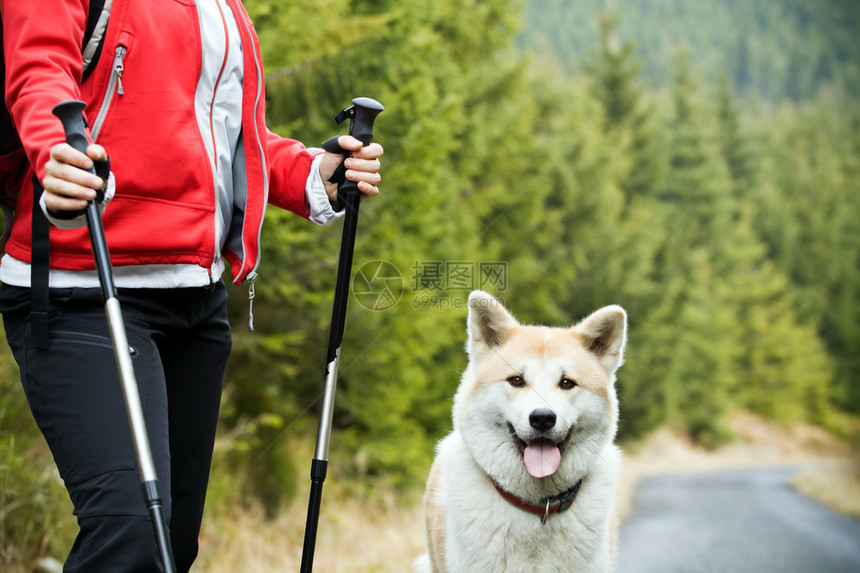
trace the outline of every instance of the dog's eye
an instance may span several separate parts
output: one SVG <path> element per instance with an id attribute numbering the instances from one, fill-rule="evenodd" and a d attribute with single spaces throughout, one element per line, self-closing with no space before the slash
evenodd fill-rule
<path id="1" fill-rule="evenodd" d="M 511 386 L 516 387 L 521 387 L 525 386 L 525 381 L 520 375 L 515 375 L 508 378 L 507 381 Z"/>
<path id="2" fill-rule="evenodd" d="M 559 387 L 564 390 L 568 390 L 572 389 L 577 386 L 577 382 L 567 377 L 563 377 L 559 383 Z"/>

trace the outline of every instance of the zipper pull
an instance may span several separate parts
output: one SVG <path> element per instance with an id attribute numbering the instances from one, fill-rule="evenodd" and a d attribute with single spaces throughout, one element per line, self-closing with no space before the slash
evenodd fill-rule
<path id="1" fill-rule="evenodd" d="M 124 91 L 122 83 L 122 75 L 124 68 L 123 60 L 127 49 L 123 46 L 119 46 L 116 52 L 116 55 L 114 63 L 114 71 L 116 74 L 118 83 L 118 87 L 117 91 L 118 95 L 124 95 Z"/>
<path id="2" fill-rule="evenodd" d="M 248 327 L 250 332 L 254 332 L 254 325 L 253 304 L 255 296 L 255 285 L 254 281 L 257 276 L 255 272 L 251 272 L 243 282 L 243 284 L 247 285 L 249 290 L 249 316 Z"/>

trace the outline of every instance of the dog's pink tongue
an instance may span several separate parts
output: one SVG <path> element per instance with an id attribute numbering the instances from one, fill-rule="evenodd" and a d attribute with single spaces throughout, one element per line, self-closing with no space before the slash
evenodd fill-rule
<path id="1" fill-rule="evenodd" d="M 539 440 L 526 447 L 523 456 L 524 462 L 527 470 L 532 477 L 540 478 L 548 476 L 554 473 L 557 469 L 561 460 L 561 454 L 558 447 L 544 440 Z"/>

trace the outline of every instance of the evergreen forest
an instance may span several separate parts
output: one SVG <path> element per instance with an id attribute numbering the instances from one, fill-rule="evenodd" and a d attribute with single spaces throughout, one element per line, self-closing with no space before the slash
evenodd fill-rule
<path id="1" fill-rule="evenodd" d="M 244 0 L 261 40 L 266 70 L 268 123 L 273 130 L 315 146 L 343 129 L 332 118 L 356 96 L 374 97 L 387 108 L 376 120 L 376 140 L 384 145 L 382 194 L 362 204 L 335 410 L 329 478 L 361 495 L 378 488 L 403 492 L 423 485 L 437 442 L 449 430 L 452 399 L 464 367 L 466 297 L 477 287 L 497 295 L 522 322 L 569 326 L 604 304 L 621 304 L 630 315 L 626 362 L 618 374 L 621 441 L 633 440 L 663 426 L 682 428 L 700 445 L 715 446 L 732 439 L 724 421 L 732 411 L 745 410 L 781 423 L 813 423 L 848 438 L 860 409 L 860 46 L 860 4 L 850 1 L 742 0 Z M 230 306 L 235 343 L 225 387 L 211 494 L 232 503 L 258 498 L 272 511 L 304 495 L 317 423 L 341 230 L 340 221 L 324 229 L 271 207 L 263 234 L 264 250 L 253 301 L 254 333 L 248 332 L 249 289 L 232 286 Z M 65 552 L 74 521 L 61 522 L 52 507 L 66 502 L 21 391 L 14 362 L 4 343 L 0 364 L 0 562 Z"/>

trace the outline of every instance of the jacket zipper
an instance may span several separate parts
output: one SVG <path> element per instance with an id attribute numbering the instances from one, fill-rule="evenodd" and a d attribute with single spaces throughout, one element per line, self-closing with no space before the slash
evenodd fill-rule
<path id="1" fill-rule="evenodd" d="M 96 141 L 100 132 L 102 125 L 109 110 L 115 91 L 118 96 L 122 96 L 124 93 L 122 82 L 122 74 L 124 70 L 124 58 L 128 50 L 126 46 L 121 44 L 117 46 L 114 58 L 113 65 L 109 79 L 107 88 L 100 108 L 91 130 L 91 135 L 94 142 Z"/>
<path id="2" fill-rule="evenodd" d="M 254 280 L 258 277 L 256 269 L 260 262 L 260 254 L 259 251 L 254 265 L 243 282 L 249 285 L 249 300 L 250 304 L 249 315 L 249 331 L 254 332 L 253 319 L 253 300 L 255 296 Z M 254 134 L 259 153 L 263 173 L 264 197 L 263 203 L 265 212 L 265 206 L 268 200 L 268 180 L 265 154 L 263 150 L 263 145 L 257 122 L 254 120 L 255 130 Z M 253 117 L 256 117 L 256 113 L 263 95 L 263 86 L 260 54 L 256 54 L 254 58 L 257 84 L 256 97 L 253 108 Z M 237 15 L 237 24 L 243 23 L 249 36 L 254 36 L 247 22 Z M 261 239 L 263 222 L 261 218 L 257 232 L 257 240 L 258 251 Z M 250 201 L 250 196 L 246 193 L 246 200 Z M 245 159 L 247 171 L 247 155 Z"/>
<path id="3" fill-rule="evenodd" d="M 255 284 L 254 282 L 257 277 L 257 272 L 251 271 L 244 280 L 243 284 L 248 286 L 249 294 L 249 318 L 248 327 L 250 332 L 254 332 L 254 325 L 253 304 L 255 296 Z"/>

